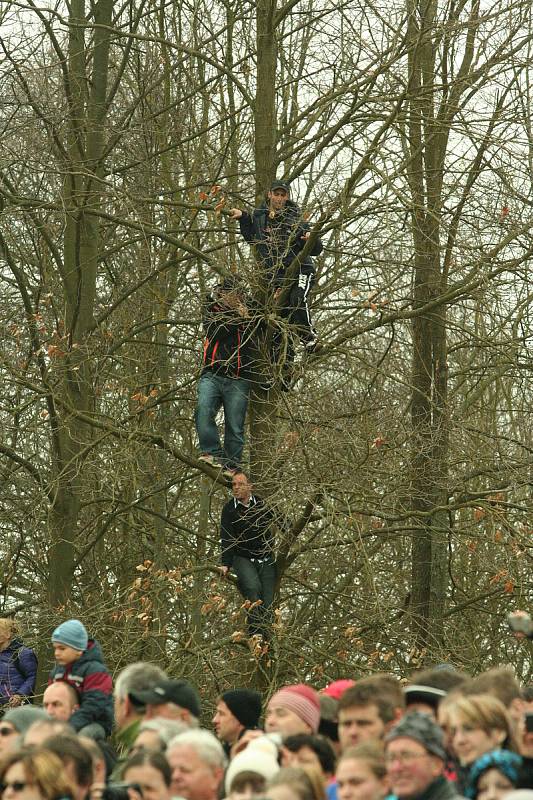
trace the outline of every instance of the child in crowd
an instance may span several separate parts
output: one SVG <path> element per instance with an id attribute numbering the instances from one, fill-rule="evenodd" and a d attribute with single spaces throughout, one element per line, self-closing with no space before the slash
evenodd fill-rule
<path id="1" fill-rule="evenodd" d="M 96 739 L 102 739 L 111 734 L 113 723 L 112 677 L 104 662 L 99 644 L 94 639 L 89 639 L 87 631 L 79 620 L 71 619 L 58 626 L 52 634 L 52 641 L 56 663 L 49 676 L 48 682 L 65 681 L 75 689 L 79 697 L 79 707 L 70 715 L 69 723 L 78 733 Z"/>

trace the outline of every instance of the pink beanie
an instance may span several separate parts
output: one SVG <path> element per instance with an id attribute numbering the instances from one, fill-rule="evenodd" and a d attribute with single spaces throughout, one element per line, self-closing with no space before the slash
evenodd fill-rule
<path id="1" fill-rule="evenodd" d="M 293 712 L 312 729 L 313 733 L 317 733 L 320 720 L 320 703 L 318 693 L 311 687 L 304 684 L 297 684 L 284 687 L 273 695 L 268 705 L 275 705 L 284 707 Z"/>
<path id="2" fill-rule="evenodd" d="M 343 693 L 349 688 L 354 685 L 355 685 L 355 681 L 351 679 L 341 679 L 334 681 L 321 690 L 321 694 L 327 695 L 331 697 L 336 700 L 339 700 Z"/>

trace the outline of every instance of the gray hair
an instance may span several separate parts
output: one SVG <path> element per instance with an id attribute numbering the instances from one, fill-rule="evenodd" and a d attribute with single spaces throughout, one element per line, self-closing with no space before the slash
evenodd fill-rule
<path id="1" fill-rule="evenodd" d="M 146 730 L 156 732 L 163 745 L 163 749 L 166 749 L 170 742 L 179 735 L 189 730 L 189 726 L 184 721 L 167 719 L 162 717 L 158 717 L 142 722 L 139 728 L 139 733 Z"/>
<path id="2" fill-rule="evenodd" d="M 197 729 L 193 730 L 189 730 L 174 737 L 169 743 L 167 747 L 167 752 L 174 748 L 181 747 L 191 747 L 196 753 L 201 761 L 213 768 L 219 767 L 224 769 L 227 764 L 227 759 L 222 746 L 218 739 L 210 732 L 204 729 Z"/>
<path id="3" fill-rule="evenodd" d="M 115 682 L 114 695 L 124 700 L 131 691 L 135 693 L 146 691 L 151 689 L 161 681 L 167 679 L 167 675 L 159 666 L 146 662 L 135 662 L 124 668 L 118 675 Z"/>

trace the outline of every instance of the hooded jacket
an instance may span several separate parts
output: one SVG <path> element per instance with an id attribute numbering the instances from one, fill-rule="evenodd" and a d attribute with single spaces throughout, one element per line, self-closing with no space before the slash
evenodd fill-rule
<path id="1" fill-rule="evenodd" d="M 250 379 L 250 372 L 252 365 L 253 350 L 252 343 L 253 324 L 249 319 L 245 319 L 238 315 L 237 311 L 226 306 L 215 296 L 208 295 L 204 304 L 203 323 L 205 335 L 203 349 L 202 371 L 210 371 L 228 377 Z"/>
<path id="2" fill-rule="evenodd" d="M 289 199 L 283 208 L 271 217 L 269 207 L 266 203 L 255 209 L 251 215 L 244 211 L 239 219 L 240 231 L 246 241 L 255 246 L 260 260 L 266 272 L 267 279 L 277 288 L 282 285 L 286 270 L 293 260 L 304 248 L 306 241 L 303 237 L 310 229 L 308 223 L 303 219 L 301 210 L 295 202 Z M 309 256 L 317 256 L 323 251 L 322 241 L 317 239 L 309 255 L 299 267 L 302 272 L 314 272 L 313 259 Z"/>
<path id="3" fill-rule="evenodd" d="M 112 689 L 112 677 L 104 662 L 100 646 L 96 640 L 89 639 L 88 647 L 77 660 L 65 666 L 56 664 L 49 674 L 48 684 L 58 681 L 65 681 L 78 692 L 80 706 L 69 719 L 69 723 L 76 731 L 80 731 L 83 727 L 92 723 L 98 723 L 102 725 L 107 735 L 111 735 L 114 719 Z"/>
<path id="4" fill-rule="evenodd" d="M 13 639 L 5 650 L 0 653 L 0 705 L 6 704 L 14 693 L 28 698 L 33 695 L 37 671 L 37 657 L 32 649 L 24 646 L 21 640 Z"/>

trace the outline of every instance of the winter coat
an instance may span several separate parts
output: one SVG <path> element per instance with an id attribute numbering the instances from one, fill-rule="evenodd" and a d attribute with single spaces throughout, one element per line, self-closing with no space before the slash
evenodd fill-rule
<path id="1" fill-rule="evenodd" d="M 203 371 L 209 370 L 227 377 L 249 379 L 253 356 L 252 337 L 254 325 L 250 320 L 242 318 L 236 311 L 224 305 L 215 297 L 208 295 L 204 306 L 203 323 L 205 333 L 202 366 Z"/>
<path id="2" fill-rule="evenodd" d="M 254 210 L 251 215 L 244 211 L 239 219 L 240 231 L 246 241 L 256 246 L 257 253 L 266 273 L 267 278 L 274 288 L 282 286 L 287 268 L 303 249 L 306 243 L 304 236 L 310 229 L 308 223 L 303 219 L 301 210 L 298 205 L 291 200 L 287 200 L 285 207 L 270 218 L 269 207 L 265 204 Z M 310 273 L 314 272 L 312 256 L 319 255 L 323 249 L 321 241 L 317 239 L 310 253 L 300 266 L 300 271 Z"/>
<path id="3" fill-rule="evenodd" d="M 22 641 L 14 638 L 6 649 L 0 652 L 0 705 L 6 704 L 14 693 L 28 698 L 33 695 L 37 671 L 37 659 L 33 650 L 23 645 Z"/>
<path id="4" fill-rule="evenodd" d="M 114 719 L 112 689 L 112 677 L 104 662 L 100 646 L 96 640 L 89 639 L 88 647 L 77 660 L 65 666 L 56 664 L 49 674 L 48 684 L 58 681 L 67 681 L 78 693 L 80 706 L 72 715 L 69 720 L 69 724 L 77 731 L 92 723 L 98 723 L 102 725 L 107 735 L 111 735 Z"/>

